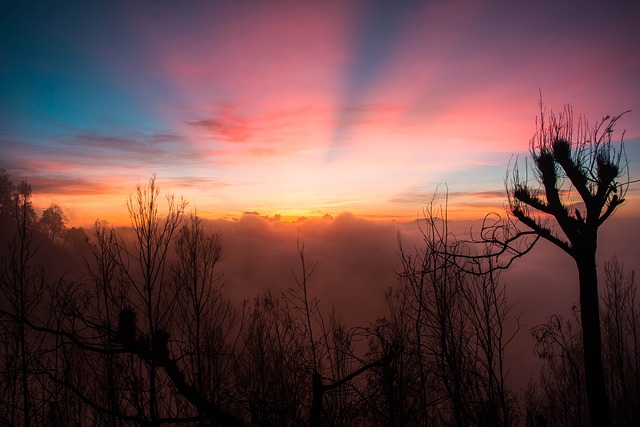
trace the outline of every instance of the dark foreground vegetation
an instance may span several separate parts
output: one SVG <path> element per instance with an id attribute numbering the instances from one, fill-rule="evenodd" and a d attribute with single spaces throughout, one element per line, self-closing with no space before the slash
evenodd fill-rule
<path id="1" fill-rule="evenodd" d="M 186 213 L 186 202 L 162 195 L 154 179 L 136 187 L 127 204 L 132 227 L 127 238 L 99 221 L 90 233 L 67 228 L 63 210 L 54 204 L 38 218 L 31 205 L 31 189 L 26 181 L 14 186 L 6 172 L 0 173 L 1 264 L 0 277 L 0 425 L 120 426 L 124 425 L 295 426 L 560 426 L 601 425 L 634 426 L 640 422 L 640 304 L 634 277 L 614 258 L 602 266 L 600 293 L 594 262 L 598 228 L 622 202 L 629 179 L 621 182 L 623 157 L 610 146 L 610 135 L 618 116 L 579 135 L 572 134 L 573 124 L 569 116 L 550 117 L 532 141 L 533 181 L 524 180 L 516 169 L 508 186 L 509 208 L 505 219 L 487 220 L 478 239 L 463 241 L 448 233 L 446 211 L 431 203 L 425 210 L 422 246 L 408 250 L 400 244 L 402 267 L 399 284 L 386 291 L 388 311 L 372 324 L 348 328 L 340 321 L 340 313 L 322 311 L 309 286 L 315 264 L 308 262 L 302 241 L 298 245 L 299 262 L 290 292 L 279 295 L 263 294 L 241 304 L 231 302 L 221 285 L 223 250 L 219 234 L 206 229 L 197 215 Z M 556 315 L 532 330 L 536 354 L 545 362 L 536 383 L 519 395 L 507 388 L 505 350 L 520 327 L 499 275 L 515 258 L 525 255 L 540 237 L 550 241 L 575 259 L 580 275 L 580 305 L 569 319 Z M 567 182 L 580 199 L 561 201 Z M 83 274 L 62 274 L 67 266 L 82 264 Z M 58 267 L 46 272 L 42 265 L 54 258 Z"/>

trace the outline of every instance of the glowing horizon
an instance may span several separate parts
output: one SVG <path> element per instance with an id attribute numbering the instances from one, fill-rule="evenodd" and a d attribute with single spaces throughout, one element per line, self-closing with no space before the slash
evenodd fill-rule
<path id="1" fill-rule="evenodd" d="M 548 109 L 560 110 L 567 102 L 592 121 L 630 109 L 617 130 L 624 130 L 632 180 L 640 178 L 640 60 L 635 43 L 640 37 L 635 20 L 639 7 L 630 3 L 602 6 L 598 1 L 576 7 L 545 1 L 534 4 L 500 4 L 492 2 L 360 2 L 195 2 L 189 7 L 112 1 L 108 7 L 82 2 L 46 7 L 8 6 L 0 32 L 6 41 L 0 71 L 3 103 L 0 107 L 1 164 L 16 182 L 26 177 L 34 185 L 34 207 L 41 209 L 52 203 L 60 204 L 73 225 L 88 225 L 100 218 L 118 225 L 127 225 L 125 201 L 137 183 L 144 184 L 154 172 L 162 189 L 183 197 L 206 218 L 235 218 L 248 211 L 285 220 L 346 212 L 369 219 L 409 221 L 415 219 L 437 189 L 447 185 L 451 195 L 450 214 L 454 218 L 473 219 L 503 207 L 505 171 L 513 156 L 525 157 L 535 126 L 539 90 Z M 639 216 L 637 186 L 630 191 L 620 215 Z"/>

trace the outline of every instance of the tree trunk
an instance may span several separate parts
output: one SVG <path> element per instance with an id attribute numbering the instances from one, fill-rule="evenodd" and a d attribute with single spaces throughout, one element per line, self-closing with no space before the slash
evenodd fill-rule
<path id="1" fill-rule="evenodd" d="M 319 373 L 314 373 L 312 376 L 312 404 L 310 409 L 309 426 L 311 427 L 315 427 L 319 426 L 321 422 L 321 418 L 323 403 L 324 387 L 322 383 L 322 379 Z"/>
<path id="2" fill-rule="evenodd" d="M 612 425 L 611 410 L 605 384 L 603 369 L 601 331 L 600 322 L 598 286 L 595 253 L 595 249 L 586 253 L 581 253 L 577 261 L 579 273 L 581 318 L 583 339 L 585 378 L 591 425 L 607 427 Z"/>

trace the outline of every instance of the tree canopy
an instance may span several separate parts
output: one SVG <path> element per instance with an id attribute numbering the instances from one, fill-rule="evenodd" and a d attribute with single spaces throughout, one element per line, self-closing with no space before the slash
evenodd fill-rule
<path id="1" fill-rule="evenodd" d="M 66 229 L 66 225 L 68 220 L 62 209 L 58 204 L 52 203 L 49 208 L 44 210 L 38 224 L 47 235 L 52 242 L 56 239 L 55 238 L 62 235 Z"/>

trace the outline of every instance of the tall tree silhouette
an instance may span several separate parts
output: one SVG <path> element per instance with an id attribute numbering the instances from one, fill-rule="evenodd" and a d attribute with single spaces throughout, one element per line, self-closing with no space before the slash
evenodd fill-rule
<path id="1" fill-rule="evenodd" d="M 11 180 L 5 169 L 0 168 L 0 217 L 4 215 L 11 215 L 13 208 L 13 195 L 15 190 L 15 186 Z"/>
<path id="2" fill-rule="evenodd" d="M 613 426 L 636 426 L 640 424 L 640 305 L 634 271 L 626 272 L 623 264 L 615 257 L 604 263 L 604 273 L 601 285 L 601 315 L 604 375 L 613 415 Z M 534 327 L 531 332 L 536 341 L 535 353 L 543 360 L 540 381 L 542 396 L 541 405 L 537 408 L 528 408 L 559 425 L 586 425 L 589 417 L 585 383 L 584 361 L 582 347 L 581 325 L 578 307 L 572 306 L 572 316 L 565 318 L 559 315 L 552 315 L 546 323 Z"/>
<path id="3" fill-rule="evenodd" d="M 640 297 L 635 280 L 635 271 L 625 272 L 624 265 L 615 257 L 604 263 L 604 291 L 602 295 L 603 354 L 605 379 L 611 400 L 614 424 L 622 426 L 640 425 Z"/>
<path id="4" fill-rule="evenodd" d="M 118 238 L 114 229 L 107 226 L 105 222 L 95 221 L 93 240 L 88 244 L 93 259 L 85 261 L 90 280 L 89 288 L 92 284 L 94 288 L 94 303 L 90 310 L 97 324 L 102 324 L 106 330 L 114 328 L 122 309 L 127 306 L 128 297 L 127 292 L 127 284 L 118 263 Z M 116 415 L 119 411 L 118 376 L 127 375 L 116 368 L 119 361 L 116 354 L 109 352 L 99 355 L 102 363 L 95 363 L 103 369 L 101 370 L 96 366 L 92 369 L 105 377 L 101 391 L 104 395 L 103 399 L 106 403 L 105 425 L 110 427 L 118 425 Z M 113 349 L 116 343 L 107 335 L 102 338 L 101 343 L 109 350 Z"/>
<path id="5" fill-rule="evenodd" d="M 167 328 L 174 299 L 168 292 L 168 284 L 165 276 L 169 269 L 167 259 L 175 236 L 180 229 L 186 204 L 185 200 L 176 200 L 173 194 L 166 195 L 166 211 L 164 215 L 159 214 L 160 200 L 160 189 L 153 174 L 146 186 L 138 184 L 134 194 L 130 195 L 127 205 L 132 228 L 135 235 L 135 242 L 132 249 L 126 249 L 120 252 L 127 258 L 120 261 L 127 278 L 139 299 L 144 321 L 143 331 L 146 339 L 151 341 L 159 331 Z M 157 368 L 155 364 L 148 364 L 149 414 L 152 423 L 157 423 L 161 410 L 159 406 L 159 384 L 157 384 Z M 129 265 L 136 265 L 137 275 L 134 269 L 128 268 Z"/>
<path id="6" fill-rule="evenodd" d="M 206 230 L 203 221 L 193 212 L 179 231 L 174 247 L 178 258 L 172 269 L 172 278 L 177 288 L 174 334 L 173 338 L 180 353 L 181 366 L 186 378 L 200 394 L 227 411 L 238 399 L 234 389 L 233 378 L 238 359 L 234 353 L 234 348 L 239 339 L 244 321 L 242 317 L 244 311 L 237 310 L 230 300 L 224 295 L 222 282 L 223 274 L 219 266 L 222 256 L 221 234 Z M 200 425 L 206 425 L 205 413 L 201 411 Z"/>
<path id="7" fill-rule="evenodd" d="M 41 357 L 41 340 L 38 333 L 28 330 L 25 320 L 36 316 L 41 305 L 44 287 L 44 271 L 33 262 L 38 247 L 33 243 L 34 215 L 31 203 L 31 186 L 25 181 L 21 181 L 13 195 L 13 211 L 15 223 L 15 231 L 12 238 L 8 242 L 8 252 L 0 261 L 0 309 L 4 316 L 0 325 L 8 338 L 4 345 L 14 354 L 7 358 L 2 351 L 3 364 L 2 371 L 15 373 L 3 379 L 4 386 L 11 391 L 11 405 L 0 405 L 0 412 L 7 413 L 0 421 L 25 426 L 31 425 L 34 417 L 35 383 L 33 379 L 34 362 Z"/>
<path id="8" fill-rule="evenodd" d="M 46 233 L 52 243 L 53 243 L 56 237 L 59 236 L 64 235 L 68 221 L 66 216 L 58 204 L 52 203 L 49 208 L 45 209 L 42 213 L 39 223 L 44 233 Z"/>
<path id="9" fill-rule="evenodd" d="M 459 426 L 478 425 L 504 426 L 513 425 L 513 403 L 510 399 L 506 387 L 505 350 L 519 329 L 519 324 L 507 325 L 511 306 L 506 299 L 506 287 L 498 281 L 500 267 L 490 244 L 475 246 L 471 242 L 457 239 L 449 228 L 446 197 L 444 207 L 437 204 L 437 194 L 424 210 L 424 219 L 420 226 L 424 246 L 415 248 L 415 254 L 407 253 L 399 242 L 403 269 L 400 275 L 411 298 L 412 309 L 406 311 L 413 317 L 418 367 L 422 385 L 422 401 L 425 408 L 435 408 L 430 415 L 434 422 Z"/>
<path id="10" fill-rule="evenodd" d="M 567 105 L 561 113 L 546 116 L 544 108 L 540 102 L 540 116 L 537 122 L 537 131 L 530 143 L 531 163 L 527 162 L 523 169 L 516 163 L 507 179 L 507 191 L 509 199 L 508 212 L 540 237 L 560 248 L 574 260 L 578 268 L 580 289 L 580 309 L 583 332 L 583 346 L 587 392 L 591 424 L 601 426 L 611 425 L 611 411 L 603 374 L 601 329 L 598 302 L 598 282 L 596 264 L 596 254 L 599 228 L 624 201 L 624 196 L 630 181 L 626 172 L 626 158 L 622 143 L 618 149 L 611 143 L 615 124 L 625 113 L 615 116 L 606 116 L 592 127 L 582 115 L 576 122 L 571 107 Z"/>

